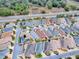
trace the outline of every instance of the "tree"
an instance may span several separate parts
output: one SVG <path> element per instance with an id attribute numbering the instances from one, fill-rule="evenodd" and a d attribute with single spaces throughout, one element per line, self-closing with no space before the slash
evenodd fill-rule
<path id="1" fill-rule="evenodd" d="M 21 14 L 28 14 L 29 13 L 28 8 L 29 7 L 24 4 L 16 3 L 13 9 L 18 13 Z"/>
<path id="2" fill-rule="evenodd" d="M 27 7 L 29 5 L 29 1 L 27 0 L 21 0 L 23 4 L 25 4 Z"/>
<path id="3" fill-rule="evenodd" d="M 41 6 L 45 7 L 47 2 L 47 0 L 38 0 L 38 4 Z"/>
<path id="4" fill-rule="evenodd" d="M 34 4 L 38 4 L 38 0 L 32 0 L 33 5 Z"/>
<path id="5" fill-rule="evenodd" d="M 29 10 L 27 9 L 26 9 L 22 11 L 22 14 L 27 15 L 25 14 L 29 14 Z"/>
<path id="6" fill-rule="evenodd" d="M 70 7 L 68 6 L 66 6 L 64 7 L 65 11 L 69 11 L 70 9 Z"/>
<path id="7" fill-rule="evenodd" d="M 48 9 L 52 9 L 52 2 L 49 0 L 46 5 L 47 5 Z"/>
<path id="8" fill-rule="evenodd" d="M 9 12 L 10 15 L 10 9 L 11 9 L 17 13 L 15 14 L 28 14 L 30 12 L 28 11 L 29 5 L 29 1 L 27 0 L 0 0 L 0 7 L 7 7 L 5 8 L 9 9 L 8 13 L 6 13 L 8 11 L 6 11 L 0 14 L 3 15 L 5 13 L 5 16 L 7 16 Z M 1 10 L 1 12 L 2 12 L 2 11 Z M 12 13 L 12 12 L 11 11 L 11 13 Z"/>
<path id="9" fill-rule="evenodd" d="M 65 5 L 66 5 L 64 0 L 51 0 L 52 2 L 52 6 L 55 7 L 65 7 Z"/>
<path id="10" fill-rule="evenodd" d="M 52 0 L 52 5 L 53 7 L 57 7 L 58 5 L 58 1 L 56 0 Z"/>
<path id="11" fill-rule="evenodd" d="M 66 5 L 66 2 L 62 0 L 60 1 L 59 2 L 62 8 L 63 6 L 63 9 Z"/>

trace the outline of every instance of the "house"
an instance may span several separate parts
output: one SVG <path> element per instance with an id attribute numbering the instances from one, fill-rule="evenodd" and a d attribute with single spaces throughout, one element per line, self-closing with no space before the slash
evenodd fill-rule
<path id="1" fill-rule="evenodd" d="M 30 35 L 31 35 L 33 39 L 38 39 L 39 37 L 33 30 L 31 32 L 30 30 Z"/>
<path id="2" fill-rule="evenodd" d="M 52 36 L 52 33 L 46 28 L 43 29 L 43 30 L 48 37 Z"/>
<path id="3" fill-rule="evenodd" d="M 67 45 L 68 48 L 75 48 L 76 46 L 76 44 L 74 38 L 70 35 L 68 34 L 66 38 L 64 39 L 66 44 L 64 45 Z"/>
<path id="4" fill-rule="evenodd" d="M 11 34 L 13 33 L 2 33 L 2 36 L 0 40 L 0 50 L 8 49 L 6 48 L 9 46 L 12 39 Z"/>
<path id="5" fill-rule="evenodd" d="M 39 42 L 37 43 L 36 44 L 35 49 L 35 53 L 38 54 L 43 52 L 44 51 L 45 43 L 46 42 Z"/>
<path id="6" fill-rule="evenodd" d="M 52 38 L 52 40 L 50 42 L 50 47 L 52 51 L 56 51 L 61 48 L 61 46 L 60 39 L 58 38 Z"/>
<path id="7" fill-rule="evenodd" d="M 43 39 L 43 38 L 47 38 L 47 36 L 44 32 L 44 30 L 43 32 L 40 28 L 36 28 L 35 31 L 39 37 Z"/>
<path id="8" fill-rule="evenodd" d="M 34 56 L 35 52 L 35 44 L 29 44 L 26 46 L 25 55 L 25 56 L 30 57 L 31 57 L 31 54 L 33 54 Z"/>
<path id="9" fill-rule="evenodd" d="M 63 36 L 62 40 L 61 38 L 60 41 L 61 39 L 61 44 L 62 48 L 71 49 L 76 47 L 76 44 L 74 39 L 71 35 L 67 34 L 67 36 Z"/>
<path id="10" fill-rule="evenodd" d="M 9 28 L 5 28 L 4 27 L 3 32 L 12 32 L 13 30 L 13 28 L 11 27 L 7 27 Z"/>

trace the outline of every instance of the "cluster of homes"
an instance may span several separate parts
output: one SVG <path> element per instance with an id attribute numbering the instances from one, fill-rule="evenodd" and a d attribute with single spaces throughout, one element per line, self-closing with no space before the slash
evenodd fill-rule
<path id="1" fill-rule="evenodd" d="M 40 20 L 36 20 L 29 22 L 25 21 L 21 22 L 16 23 L 18 24 L 12 23 L 10 23 L 5 26 L 5 28 L 0 29 L 0 51 L 2 51 L 8 48 L 8 46 L 12 45 L 10 44 L 12 41 L 12 37 L 14 34 L 13 35 L 13 30 L 14 26 L 16 26 L 15 30 L 18 28 L 20 28 L 20 24 L 21 24 L 21 27 L 23 26 L 27 26 L 25 27 L 27 28 L 21 28 L 21 32 L 18 39 L 16 40 L 18 40 L 18 44 L 21 48 L 21 51 L 19 51 L 19 54 L 22 54 L 23 53 L 26 59 L 27 58 L 31 58 L 31 55 L 36 56 L 38 55 L 39 58 L 40 54 L 44 54 L 42 55 L 47 56 L 53 54 L 59 54 L 63 52 L 69 52 L 67 51 L 73 49 L 73 50 L 79 47 L 79 17 L 71 17 L 69 18 L 47 18 Z M 40 21 L 42 22 L 39 22 Z M 16 36 L 17 38 L 17 35 Z"/>
<path id="2" fill-rule="evenodd" d="M 77 19 L 72 17 L 70 19 L 66 18 L 59 18 L 56 20 L 52 19 L 54 18 L 48 19 L 46 19 L 46 21 L 44 25 L 41 25 L 35 26 L 31 28 L 24 29 L 24 31 L 21 31 L 20 37 L 19 42 L 20 40 L 19 44 L 21 44 L 26 57 L 29 58 L 30 58 L 30 55 L 36 55 L 44 53 L 45 55 L 49 55 L 48 54 L 51 50 L 53 53 L 57 52 L 58 53 L 62 53 L 59 51 L 65 51 L 66 52 L 71 49 L 74 49 L 78 47 L 78 39 L 73 38 L 76 36 L 78 36 L 78 32 L 79 28 L 78 30 L 78 24 L 79 24 L 77 20 L 75 21 L 77 22 L 73 23 L 73 20 Z"/>
<path id="3" fill-rule="evenodd" d="M 11 53 L 13 52 L 9 52 L 13 50 L 12 44 L 14 44 L 13 40 L 16 40 L 12 37 L 16 34 L 13 33 L 13 26 L 12 28 L 11 24 L 6 25 L 2 25 L 1 29 L 0 30 L 0 57 L 1 59 L 5 58 L 9 57 L 8 58 L 8 59 L 12 59 L 12 54 Z M 8 25 L 10 25 L 9 27 Z M 3 28 L 3 26 L 4 26 L 4 27 Z M 7 57 L 6 57 L 6 56 L 7 56 Z"/>

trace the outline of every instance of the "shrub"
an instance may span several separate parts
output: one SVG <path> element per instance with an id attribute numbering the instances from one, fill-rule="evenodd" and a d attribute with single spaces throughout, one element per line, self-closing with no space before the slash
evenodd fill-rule
<path id="1" fill-rule="evenodd" d="M 50 51 L 46 51 L 45 53 L 48 57 L 49 56 L 51 55 Z"/>
<path id="2" fill-rule="evenodd" d="M 71 57 L 67 57 L 66 59 L 73 59 Z"/>
<path id="3" fill-rule="evenodd" d="M 56 18 L 61 18 L 66 16 L 64 14 L 60 14 L 56 16 L 58 17 Z"/>
<path id="4" fill-rule="evenodd" d="M 63 58 L 58 58 L 61 59 Z"/>
<path id="5" fill-rule="evenodd" d="M 9 50 L 11 55 L 13 50 L 11 49 L 10 49 Z"/>
<path id="6" fill-rule="evenodd" d="M 15 40 L 15 38 L 16 37 L 12 36 L 12 40 Z"/>
<path id="7" fill-rule="evenodd" d="M 42 10 L 41 13 L 44 14 L 47 12 L 44 10 Z"/>
<path id="8" fill-rule="evenodd" d="M 29 11 L 26 9 L 22 11 L 22 14 L 26 15 L 29 14 Z"/>
<path id="9" fill-rule="evenodd" d="M 76 10 L 77 9 L 76 5 L 70 5 L 70 9 L 72 10 Z"/>
<path id="10" fill-rule="evenodd" d="M 14 44 L 15 43 L 11 42 L 11 46 L 14 46 Z"/>
<path id="11" fill-rule="evenodd" d="M 79 59 L 79 55 L 76 55 L 76 59 Z"/>
<path id="12" fill-rule="evenodd" d="M 37 58 L 41 58 L 43 56 L 40 54 L 36 54 L 35 58 L 36 57 Z"/>
<path id="13" fill-rule="evenodd" d="M 63 8 L 67 11 L 72 10 L 77 10 L 77 9 L 76 5 L 72 4 L 68 4 Z"/>
<path id="14" fill-rule="evenodd" d="M 28 6 L 24 4 L 16 3 L 12 9 L 14 9 L 16 12 L 17 13 L 21 15 L 22 14 L 28 14 L 29 13 L 28 9 L 29 7 Z"/>
<path id="15" fill-rule="evenodd" d="M 54 51 L 53 50 L 54 54 L 58 55 L 59 54 L 58 51 Z"/>
<path id="16" fill-rule="evenodd" d="M 66 6 L 64 7 L 65 11 L 69 11 L 70 9 L 70 7 L 68 6 Z"/>
<path id="17" fill-rule="evenodd" d="M 8 8 L 0 8 L 0 16 L 7 16 L 14 15 L 14 11 Z"/>
<path id="18" fill-rule="evenodd" d="M 2 59 L 8 59 L 8 56 L 6 56 Z"/>

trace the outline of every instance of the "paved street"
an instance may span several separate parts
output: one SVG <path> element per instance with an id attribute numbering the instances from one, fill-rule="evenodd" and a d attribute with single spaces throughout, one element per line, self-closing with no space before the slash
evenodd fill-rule
<path id="1" fill-rule="evenodd" d="M 66 53 L 62 53 L 62 54 L 49 56 L 42 58 L 40 59 L 54 59 L 52 58 L 56 59 L 69 57 L 73 55 L 79 55 L 79 50 L 74 50 Z"/>
<path id="2" fill-rule="evenodd" d="M 48 18 L 52 17 L 56 17 L 56 15 L 63 14 L 74 15 L 75 14 L 79 15 L 79 11 L 71 11 L 67 12 L 61 12 L 57 13 L 45 14 L 36 14 L 32 15 L 34 14 L 30 15 L 25 15 L 13 16 L 4 17 L 0 17 L 0 22 L 9 22 L 16 21 L 18 19 L 28 19 L 38 17 L 44 17 Z"/>
<path id="3" fill-rule="evenodd" d="M 3 59 L 9 50 L 7 49 L 6 49 L 0 52 L 0 59 Z"/>
<path id="4" fill-rule="evenodd" d="M 21 30 L 22 29 L 18 28 L 16 30 L 16 38 L 14 48 L 13 52 L 13 56 L 12 59 L 17 59 L 17 57 L 19 53 L 19 52 L 21 49 L 21 48 L 18 44 L 18 40 Z"/>

